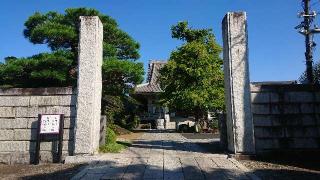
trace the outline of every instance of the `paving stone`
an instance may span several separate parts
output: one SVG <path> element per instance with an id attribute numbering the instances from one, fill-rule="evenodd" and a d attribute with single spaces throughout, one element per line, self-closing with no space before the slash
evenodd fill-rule
<path id="1" fill-rule="evenodd" d="M 235 166 L 235 164 L 231 161 L 227 159 L 223 158 L 213 158 L 213 161 L 221 168 L 223 173 L 224 173 L 228 180 L 229 179 L 248 179 L 250 178 L 246 176 L 245 172 L 243 172 Z"/>
<path id="2" fill-rule="evenodd" d="M 103 175 L 104 174 L 88 174 L 84 175 L 82 178 L 79 179 L 84 180 L 93 180 L 97 179 L 97 180 L 101 178 Z M 75 180 L 77 179 L 76 177 Z"/>
<path id="3" fill-rule="evenodd" d="M 168 180 L 171 179 L 184 179 L 184 177 L 180 160 L 176 157 L 166 156 L 164 158 L 164 179 Z"/>
<path id="4" fill-rule="evenodd" d="M 143 179 L 144 173 L 146 169 L 147 159 L 141 158 L 134 158 L 130 165 L 128 166 L 122 179 L 130 180 L 134 180 L 136 179 L 138 180 Z"/>
<path id="5" fill-rule="evenodd" d="M 189 140 L 177 133 L 159 133 L 153 132 L 151 133 L 145 133 L 140 139 L 133 142 L 133 145 L 126 150 L 119 154 L 106 154 L 95 156 L 93 159 L 90 155 L 89 160 L 99 161 L 96 163 L 92 164 L 77 174 L 74 179 L 88 179 L 92 180 L 97 179 L 148 179 L 153 180 L 157 179 L 176 180 L 190 179 L 194 180 L 199 179 L 247 179 L 249 178 L 246 173 L 236 166 L 233 161 L 228 160 L 226 155 L 220 154 L 211 154 L 205 151 L 195 143 L 200 142 L 211 142 L 207 140 Z"/>
<path id="6" fill-rule="evenodd" d="M 198 163 L 200 168 L 204 174 L 206 180 L 207 179 L 226 179 L 226 176 L 224 174 L 222 169 L 217 166 L 217 164 L 215 164 L 211 158 L 202 158 L 198 157 L 196 158 L 195 158 L 197 162 Z"/>
<path id="7" fill-rule="evenodd" d="M 122 178 L 124 175 L 125 171 L 127 167 L 125 166 L 113 166 L 115 167 L 110 167 L 104 174 L 100 179 L 122 179 Z"/>
<path id="8" fill-rule="evenodd" d="M 185 179 L 196 180 L 200 180 L 205 179 L 204 175 L 202 174 L 201 170 L 198 165 L 194 158 L 183 158 L 185 157 L 181 158 L 180 159 L 182 166 Z"/>
<path id="9" fill-rule="evenodd" d="M 145 179 L 156 179 L 158 178 L 163 179 L 163 158 L 161 154 L 158 156 L 151 156 L 148 160 L 147 166 L 143 177 Z"/>

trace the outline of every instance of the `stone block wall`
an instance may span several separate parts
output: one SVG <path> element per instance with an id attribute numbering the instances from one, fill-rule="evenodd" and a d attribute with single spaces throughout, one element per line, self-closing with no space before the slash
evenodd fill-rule
<path id="1" fill-rule="evenodd" d="M 276 151 L 284 151 L 315 150 L 320 148 L 320 87 L 316 86 L 296 84 L 288 85 L 251 85 L 251 95 L 254 130 L 256 153 L 262 153 Z"/>
<path id="2" fill-rule="evenodd" d="M 67 87 L 65 88 L 22 88 L 0 89 L 0 163 L 6 163 L 10 164 L 21 163 L 28 163 L 33 161 L 35 152 L 37 132 L 37 128 L 38 114 L 64 114 L 65 116 L 63 142 L 63 156 L 72 155 L 74 147 L 74 130 L 76 110 L 76 96 L 72 88 Z M 42 142 L 41 144 L 40 151 L 41 161 L 52 161 L 57 155 L 58 143 L 57 142 Z"/>

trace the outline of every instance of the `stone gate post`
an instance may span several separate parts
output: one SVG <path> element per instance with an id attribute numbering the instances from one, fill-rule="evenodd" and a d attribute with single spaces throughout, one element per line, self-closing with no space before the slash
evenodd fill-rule
<path id="1" fill-rule="evenodd" d="M 253 122 L 251 108 L 250 79 L 249 81 L 248 49 L 247 28 L 247 20 L 245 12 L 230 12 L 225 16 L 222 24 L 223 32 L 223 48 L 224 70 L 225 89 L 227 117 L 228 150 L 234 153 L 247 154 L 254 154 L 255 152 L 253 126 Z"/>
<path id="2" fill-rule="evenodd" d="M 77 101 L 76 108 L 77 108 L 75 128 L 75 154 L 93 154 L 98 151 L 99 143 L 100 117 L 101 113 L 102 78 L 102 60 L 103 52 L 102 48 L 103 40 L 103 26 L 98 16 L 82 16 L 80 19 L 80 26 L 78 64 Z"/>

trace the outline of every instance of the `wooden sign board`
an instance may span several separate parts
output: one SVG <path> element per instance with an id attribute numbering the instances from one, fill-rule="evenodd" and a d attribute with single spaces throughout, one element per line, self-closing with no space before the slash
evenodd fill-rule
<path id="1" fill-rule="evenodd" d="M 58 145 L 58 158 L 57 162 L 62 162 L 62 156 L 63 136 L 64 118 L 64 114 L 39 114 L 38 117 L 37 141 L 36 144 L 35 160 L 34 161 L 35 164 L 39 164 L 40 156 L 39 157 L 40 151 L 40 143 L 43 141 L 52 141 L 52 139 L 59 142 Z"/>
<path id="2" fill-rule="evenodd" d="M 41 115 L 40 124 L 40 134 L 59 134 L 60 129 L 60 125 L 61 115 Z"/>

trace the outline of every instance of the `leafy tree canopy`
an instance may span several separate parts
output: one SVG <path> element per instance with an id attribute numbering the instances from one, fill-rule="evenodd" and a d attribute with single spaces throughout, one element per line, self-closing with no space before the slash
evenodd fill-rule
<path id="1" fill-rule="evenodd" d="M 314 81 L 317 85 L 318 84 L 320 83 L 320 62 L 318 62 L 314 64 L 313 69 Z M 299 78 L 299 82 L 303 84 L 307 84 L 308 82 L 307 75 L 305 71 Z"/>
<path id="2" fill-rule="evenodd" d="M 126 33 L 119 28 L 115 20 L 108 16 L 100 13 L 100 12 L 94 9 L 82 8 L 69 8 L 71 9 L 66 9 L 64 14 L 59 14 L 61 13 L 51 11 L 44 14 L 38 12 L 28 18 L 28 19 L 25 23 L 24 36 L 30 40 L 33 44 L 47 44 L 53 51 L 58 50 L 71 50 L 74 54 L 76 59 L 78 50 L 79 20 L 79 16 L 98 16 L 103 24 L 104 28 L 103 34 L 104 38 L 103 50 L 105 58 L 114 57 L 118 59 L 135 60 L 139 58 L 139 44 L 135 41 Z"/>
<path id="3" fill-rule="evenodd" d="M 120 61 L 116 59 L 109 59 L 104 62 L 102 69 L 103 79 L 103 89 L 105 94 L 112 95 L 126 94 L 130 93 L 133 89 L 134 85 L 142 83 L 143 79 L 144 72 L 142 63 L 134 63 L 130 61 Z"/>
<path id="4" fill-rule="evenodd" d="M 161 96 L 161 102 L 173 109 L 177 110 L 181 110 L 189 112 L 193 112 L 197 120 L 202 118 L 208 110 L 218 109 L 222 110 L 224 106 L 224 93 L 223 82 L 222 59 L 220 58 L 221 48 L 215 41 L 214 35 L 210 29 L 200 29 L 200 30 L 189 28 L 187 22 L 181 22 L 172 27 L 172 37 L 186 42 L 176 50 L 172 52 L 169 61 L 161 70 L 159 79 L 161 87 L 164 91 Z"/>
<path id="5" fill-rule="evenodd" d="M 40 13 L 36 13 L 29 17 L 25 23 L 24 36 L 31 42 L 35 44 L 46 44 L 53 51 L 49 53 L 43 53 L 26 58 L 17 58 L 13 56 L 5 58 L 5 63 L 0 65 L 0 85 L 7 87 L 41 87 L 66 86 L 75 85 L 76 81 L 76 68 L 78 56 L 79 16 L 99 16 L 104 27 L 103 32 L 103 56 L 104 60 L 102 69 L 103 83 L 103 95 L 102 99 L 103 107 L 103 111 L 107 113 L 109 119 L 113 119 L 121 125 L 127 124 L 128 127 L 136 125 L 137 120 L 132 109 L 135 110 L 137 106 L 134 100 L 126 95 L 132 90 L 134 85 L 142 82 L 144 73 L 142 64 L 135 62 L 139 57 L 139 44 L 135 41 L 126 33 L 119 28 L 115 20 L 108 16 L 101 13 L 95 9 L 81 8 L 73 8 L 71 9 L 66 9 L 64 14 L 51 11 L 44 14 Z"/>
<path id="6" fill-rule="evenodd" d="M 37 87 L 60 86 L 66 86 L 70 84 L 69 74 L 68 72 L 70 68 L 72 63 L 72 59 L 73 55 L 69 52 L 63 51 L 57 51 L 53 53 L 43 53 L 27 58 L 21 58 L 9 57 L 5 58 L 6 62 L 5 64 L 1 64 L 0 69 L 0 83 L 2 86 L 13 87 Z"/>
<path id="7" fill-rule="evenodd" d="M 46 86 L 58 86 L 75 85 L 76 73 L 75 65 L 77 64 L 79 27 L 79 17 L 95 15 L 99 16 L 104 26 L 104 47 L 103 80 L 106 93 L 113 93 L 112 90 L 115 90 L 117 94 L 121 93 L 123 94 L 127 93 L 132 85 L 141 83 L 144 74 L 142 64 L 134 62 L 139 56 L 139 44 L 135 41 L 126 33 L 119 28 L 115 20 L 108 16 L 102 14 L 97 10 L 85 8 L 76 8 L 72 9 L 66 9 L 64 14 L 51 11 L 44 14 L 36 13 L 29 17 L 25 23 L 24 35 L 34 44 L 47 44 L 51 49 L 53 53 L 45 53 L 26 58 L 17 58 L 13 56 L 5 58 L 5 64 L 0 65 L 0 70 L 2 73 L 1 84 L 4 85 L 29 87 Z M 35 76 L 43 84 L 37 84 L 34 80 Z M 35 82 L 30 84 L 29 82 Z"/>

